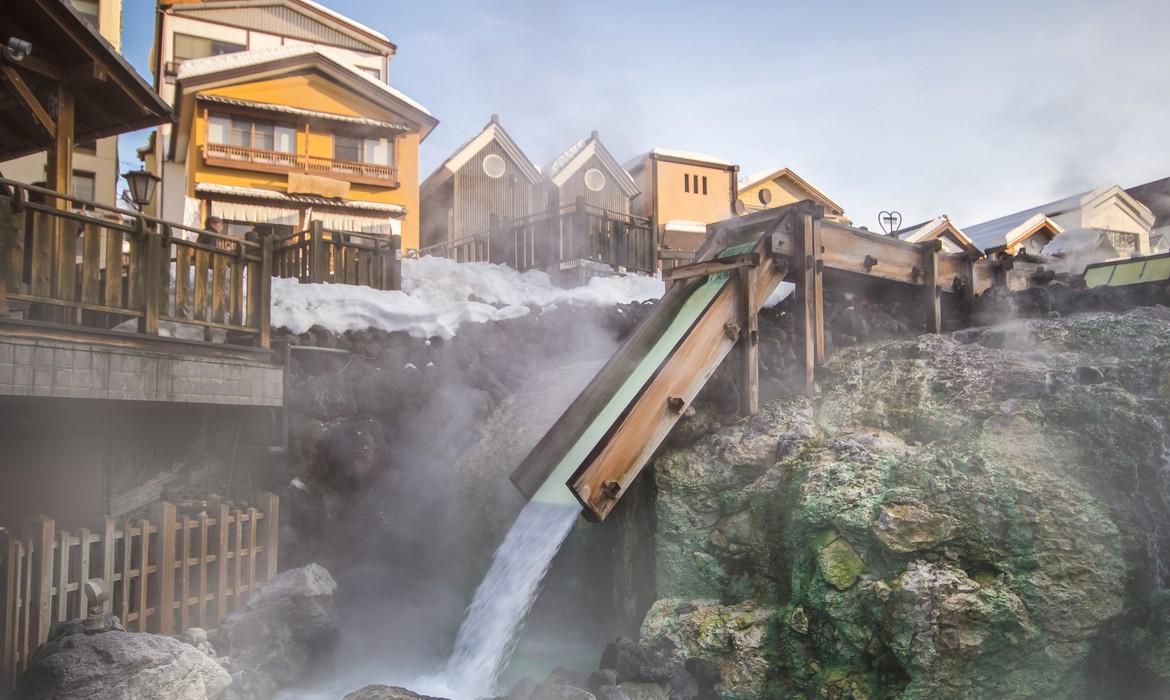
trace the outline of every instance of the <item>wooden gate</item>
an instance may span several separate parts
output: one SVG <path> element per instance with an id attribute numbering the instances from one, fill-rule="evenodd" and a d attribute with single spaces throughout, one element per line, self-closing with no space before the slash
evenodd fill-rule
<path id="1" fill-rule="evenodd" d="M 118 616 L 127 630 L 179 635 L 191 627 L 215 628 L 224 617 L 244 603 L 247 593 L 277 573 L 279 498 L 264 493 L 257 508 L 240 509 L 222 505 L 193 514 L 178 515 L 175 505 L 163 501 L 154 506 L 149 518 L 105 519 L 95 527 L 71 532 L 56 529 L 54 520 L 39 515 L 26 522 L 22 537 L 0 532 L 0 697 L 13 688 L 37 649 L 48 639 L 51 624 L 86 616 L 85 582 L 92 578 L 103 579 L 110 594 L 104 610 Z"/>

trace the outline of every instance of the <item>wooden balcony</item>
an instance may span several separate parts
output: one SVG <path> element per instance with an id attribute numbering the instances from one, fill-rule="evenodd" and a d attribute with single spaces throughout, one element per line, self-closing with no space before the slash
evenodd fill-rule
<path id="1" fill-rule="evenodd" d="M 308 230 L 292 233 L 275 241 L 275 277 L 294 278 L 307 283 L 326 283 L 360 285 L 382 290 L 396 290 L 401 288 L 400 236 L 326 230 L 320 222 L 314 221 Z"/>
<path id="2" fill-rule="evenodd" d="M 223 144 L 207 143 L 202 148 L 204 161 L 211 166 L 250 170 L 261 172 L 278 173 L 300 172 L 343 180 L 353 183 L 395 188 L 399 186 L 397 167 L 325 158 L 304 154 L 275 151 Z"/>

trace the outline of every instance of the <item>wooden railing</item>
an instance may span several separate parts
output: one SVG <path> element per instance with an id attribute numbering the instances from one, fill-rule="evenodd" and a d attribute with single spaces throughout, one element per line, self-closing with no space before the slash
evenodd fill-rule
<path id="1" fill-rule="evenodd" d="M 275 275 L 284 278 L 296 278 L 303 282 L 362 285 L 381 290 L 395 290 L 401 288 L 400 236 L 368 233 L 326 230 L 320 222 L 313 221 L 309 230 L 297 232 L 277 240 L 275 247 Z"/>
<path id="2" fill-rule="evenodd" d="M 550 268 L 561 263 L 579 260 L 591 260 L 607 264 L 616 268 L 650 273 L 657 269 L 658 248 L 650 220 L 589 205 L 580 198 L 576 204 L 543 212 L 519 219 L 494 223 L 490 231 L 422 248 L 420 254 L 447 257 L 463 262 L 490 262 L 508 265 L 518 270 Z"/>
<path id="3" fill-rule="evenodd" d="M 132 212 L 112 208 L 40 188 L 0 179 L 0 316 L 23 315 L 26 319 L 80 327 L 110 329 L 133 319 L 138 333 L 158 336 L 162 322 L 201 328 L 206 340 L 216 331 L 224 332 L 228 343 L 246 343 L 265 348 L 269 346 L 270 280 L 272 273 L 272 244 L 270 236 L 260 235 L 253 241 L 192 228 Z"/>
<path id="4" fill-rule="evenodd" d="M 208 143 L 203 146 L 203 158 L 211 165 L 238 167 L 242 164 L 266 171 L 283 172 L 297 171 L 339 178 L 361 183 L 394 186 L 398 184 L 397 168 L 393 166 L 325 158 L 311 155 L 223 144 Z"/>
<path id="5" fill-rule="evenodd" d="M 104 603 L 105 613 L 118 616 L 127 630 L 179 635 L 191 627 L 214 629 L 226 616 L 245 602 L 249 592 L 278 572 L 279 499 L 272 494 L 263 494 L 258 507 L 240 508 L 218 505 L 179 515 L 174 504 L 157 502 L 148 518 L 105 519 L 94 527 L 70 532 L 56 529 L 55 521 L 40 515 L 26 522 L 21 537 L 0 530 L 0 696 L 13 687 L 39 647 L 47 640 L 53 623 L 86 617 L 85 582 L 93 578 L 101 579 L 111 597 Z"/>

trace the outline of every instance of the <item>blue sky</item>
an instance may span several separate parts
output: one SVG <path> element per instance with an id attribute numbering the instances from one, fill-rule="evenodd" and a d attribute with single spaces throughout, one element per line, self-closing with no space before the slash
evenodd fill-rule
<path id="1" fill-rule="evenodd" d="M 963 226 L 1109 182 L 1129 186 L 1170 174 L 1170 1 L 1132 0 L 1112 3 L 1057 0 L 958 2 L 751 2 L 591 2 L 435 0 L 411 3 L 386 0 L 324 0 L 325 4 L 387 34 L 399 49 L 391 65 L 391 83 L 427 106 L 441 122 L 422 147 L 423 176 L 484 125 L 493 111 L 532 159 L 541 165 L 595 128 L 619 161 L 655 146 L 713 153 L 737 161 L 744 172 L 789 166 L 840 203 L 857 224 L 876 228 L 879 209 L 899 209 L 908 224 L 947 212 Z M 145 76 L 153 33 L 153 0 L 124 0 L 124 52 Z M 123 138 L 124 160 L 142 140 Z"/>

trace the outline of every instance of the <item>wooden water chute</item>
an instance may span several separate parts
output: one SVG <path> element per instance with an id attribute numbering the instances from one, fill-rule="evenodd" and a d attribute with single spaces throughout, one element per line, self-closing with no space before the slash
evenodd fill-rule
<path id="1" fill-rule="evenodd" d="M 547 481 L 563 477 L 566 459 L 573 470 L 566 483 L 591 520 L 603 521 L 731 350 L 738 345 L 742 355 L 743 413 L 758 411 L 758 312 L 770 295 L 786 279 L 795 283 L 795 311 L 803 361 L 802 387 L 810 397 L 814 391 L 814 367 L 826 360 L 824 293 L 826 271 L 836 280 L 854 275 L 919 287 L 927 329 L 937 332 L 941 325 L 942 292 L 970 290 L 976 273 L 970 257 L 940 254 L 936 241 L 918 245 L 823 220 L 823 209 L 808 201 L 711 224 L 708 239 L 692 264 L 665 273 L 670 288 L 654 310 L 549 431 L 511 477 L 515 485 L 529 498 Z"/>

